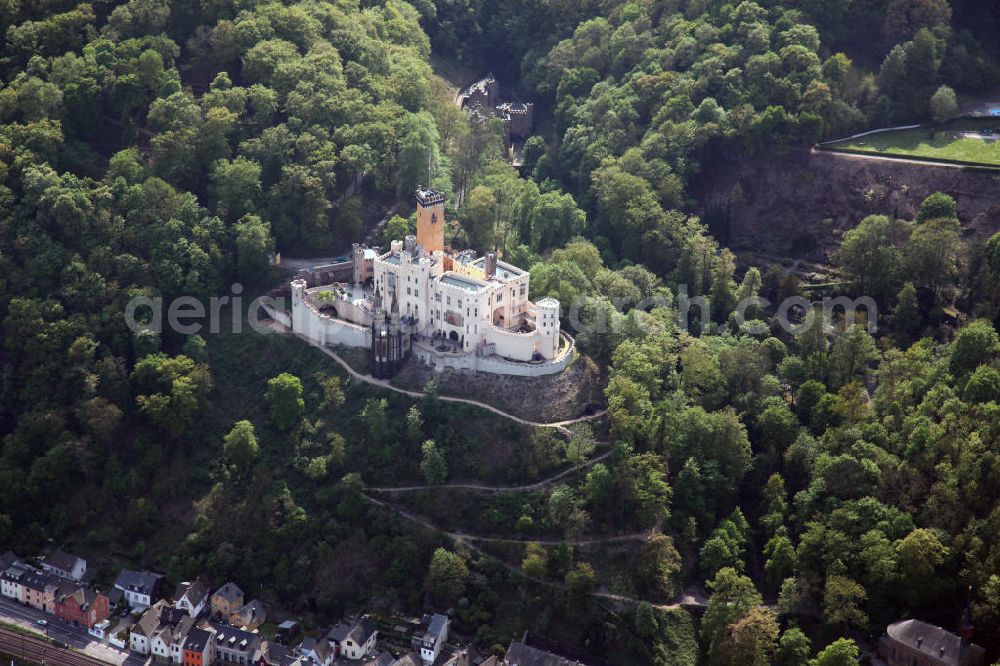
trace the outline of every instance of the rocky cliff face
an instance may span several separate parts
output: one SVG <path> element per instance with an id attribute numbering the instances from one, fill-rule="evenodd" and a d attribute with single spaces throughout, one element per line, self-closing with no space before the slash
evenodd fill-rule
<path id="1" fill-rule="evenodd" d="M 768 156 L 705 170 L 700 199 L 706 203 L 701 213 L 721 241 L 731 246 L 776 254 L 821 259 L 822 255 L 839 244 L 839 236 L 869 214 L 886 214 L 906 218 L 914 217 L 921 201 L 930 194 L 941 190 L 955 197 L 962 222 L 968 237 L 987 238 L 1000 229 L 1000 171 L 995 173 L 885 160 L 875 160 L 849 155 L 804 151 Z"/>
<path id="2" fill-rule="evenodd" d="M 393 385 L 412 390 L 422 390 L 431 379 L 436 381 L 442 394 L 473 399 L 487 403 L 524 419 L 539 422 L 566 420 L 581 416 L 589 405 L 604 405 L 603 389 L 604 383 L 601 371 L 591 359 L 582 355 L 568 368 L 560 374 L 534 378 L 449 370 L 438 372 L 417 363 L 411 358 L 392 381 Z"/>

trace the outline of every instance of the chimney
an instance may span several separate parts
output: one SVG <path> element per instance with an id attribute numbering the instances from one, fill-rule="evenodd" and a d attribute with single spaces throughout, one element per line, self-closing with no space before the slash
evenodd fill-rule
<path id="1" fill-rule="evenodd" d="M 404 237 L 404 244 L 405 250 L 415 256 L 416 254 L 417 241 L 417 237 L 411 234 Z"/>
<path id="2" fill-rule="evenodd" d="M 497 264 L 497 257 L 495 252 L 489 252 L 485 254 L 484 273 L 487 280 L 495 276 Z"/>

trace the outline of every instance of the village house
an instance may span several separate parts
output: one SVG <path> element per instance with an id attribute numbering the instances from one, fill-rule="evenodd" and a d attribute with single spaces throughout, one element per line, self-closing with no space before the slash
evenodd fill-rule
<path id="1" fill-rule="evenodd" d="M 258 634 L 239 629 L 222 624 L 216 623 L 211 626 L 215 629 L 214 645 L 217 663 L 224 664 L 251 664 L 261 644 L 261 639 Z"/>
<path id="2" fill-rule="evenodd" d="M 20 581 L 24 591 L 24 603 L 49 614 L 54 614 L 57 595 L 61 591 L 61 586 L 68 589 L 69 584 L 50 574 L 42 572 L 31 571 L 24 575 Z"/>
<path id="3" fill-rule="evenodd" d="M 160 613 L 166 606 L 166 601 L 160 600 L 146 610 L 135 624 L 131 626 L 129 637 L 129 649 L 141 655 L 150 655 L 150 645 L 154 635 L 160 627 Z"/>
<path id="4" fill-rule="evenodd" d="M 87 563 L 85 559 L 62 551 L 56 551 L 42 559 L 41 563 L 43 570 L 51 574 L 79 582 L 83 579 L 87 571 Z"/>
<path id="5" fill-rule="evenodd" d="M 297 649 L 298 654 L 309 661 L 307 662 L 319 666 L 331 666 L 335 658 L 334 651 L 329 641 L 324 638 L 317 639 L 312 637 L 306 637 L 302 642 Z"/>
<path id="6" fill-rule="evenodd" d="M 555 654 L 526 644 L 519 641 L 512 641 L 502 661 L 497 664 L 505 666 L 585 666 L 582 662 Z"/>
<path id="7" fill-rule="evenodd" d="M 362 617 L 350 623 L 340 622 L 330 630 L 326 637 L 333 649 L 335 657 L 344 657 L 351 660 L 360 660 L 369 656 L 374 653 L 378 635 L 377 627 L 373 621 L 367 617 Z"/>
<path id="8" fill-rule="evenodd" d="M 449 620 L 446 616 L 438 614 L 429 614 L 423 616 L 418 630 L 412 640 L 412 646 L 419 651 L 420 657 L 425 665 L 433 664 L 437 659 L 447 640 L 449 628 Z"/>
<path id="9" fill-rule="evenodd" d="M 160 614 L 160 625 L 151 643 L 151 653 L 160 661 L 168 661 L 175 664 L 181 664 L 183 660 L 183 645 L 189 634 L 196 625 L 196 619 L 192 617 L 184 610 L 171 607 L 164 607 Z"/>
<path id="10" fill-rule="evenodd" d="M 211 613 L 213 617 L 218 618 L 227 619 L 234 613 L 244 606 L 244 594 L 242 590 L 232 582 L 227 582 L 214 593 L 211 598 Z"/>
<path id="11" fill-rule="evenodd" d="M 214 636 L 210 631 L 196 627 L 191 630 L 183 644 L 183 666 L 209 666 L 213 663 L 214 657 Z"/>
<path id="12" fill-rule="evenodd" d="M 31 567 L 22 562 L 14 562 L 0 574 L 0 592 L 5 597 L 12 599 L 21 603 L 26 603 L 25 590 L 22 582 L 23 578 L 34 571 Z"/>
<path id="13" fill-rule="evenodd" d="M 254 599 L 249 602 L 230 615 L 228 622 L 234 626 L 241 627 L 251 630 L 256 630 L 266 621 L 267 613 L 263 604 L 259 599 Z"/>
<path id="14" fill-rule="evenodd" d="M 158 597 L 164 580 L 163 575 L 147 571 L 139 571 L 126 569 L 121 571 L 115 583 L 115 588 L 121 590 L 129 607 L 135 609 L 149 608 Z"/>
<path id="15" fill-rule="evenodd" d="M 890 624 L 880 641 L 879 648 L 881 654 L 889 666 L 982 666 L 985 662 L 985 650 L 965 639 L 940 627 L 934 626 L 918 620 L 911 619 Z"/>
<path id="16" fill-rule="evenodd" d="M 289 663 L 295 661 L 296 657 L 290 649 L 283 645 L 275 641 L 268 641 L 264 640 L 260 645 L 252 663 L 256 666 L 285 666 Z"/>
<path id="17" fill-rule="evenodd" d="M 207 584 L 199 579 L 193 582 L 182 582 L 175 588 L 174 597 L 174 607 L 185 611 L 192 617 L 198 617 L 205 609 L 208 603 L 210 590 Z"/>
<path id="18" fill-rule="evenodd" d="M 110 613 L 110 606 L 108 597 L 85 586 L 80 586 L 76 590 L 57 599 L 55 609 L 55 615 L 66 622 L 85 627 L 89 630 L 109 617 Z"/>

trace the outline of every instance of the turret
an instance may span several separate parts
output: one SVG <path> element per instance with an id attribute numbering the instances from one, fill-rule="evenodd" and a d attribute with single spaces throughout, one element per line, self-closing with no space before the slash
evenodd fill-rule
<path id="1" fill-rule="evenodd" d="M 536 314 L 535 326 L 539 336 L 539 340 L 537 350 L 545 359 L 550 360 L 555 357 L 559 349 L 560 327 L 560 304 L 558 300 L 547 296 L 535 304 Z"/>
<path id="2" fill-rule="evenodd" d="M 364 248 L 358 243 L 354 243 L 352 246 L 352 258 L 354 263 L 353 268 L 353 282 L 356 286 L 362 284 L 365 280 L 365 271 Z"/>
<path id="3" fill-rule="evenodd" d="M 292 330 L 306 336 L 308 332 L 304 329 L 307 327 L 307 306 L 305 301 L 307 284 L 306 280 L 300 278 L 291 281 L 292 311 Z"/>

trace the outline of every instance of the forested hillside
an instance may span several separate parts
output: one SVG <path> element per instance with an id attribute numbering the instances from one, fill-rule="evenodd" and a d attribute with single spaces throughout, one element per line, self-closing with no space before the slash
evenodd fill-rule
<path id="1" fill-rule="evenodd" d="M 406 2 L 361 9 L 354 3 L 258 4 L 248 8 L 224 3 L 211 6 L 140 0 L 112 5 L 15 3 L 4 10 L 5 43 L 0 111 L 3 141 L 2 307 L 4 314 L 4 376 L 1 420 L 6 433 L 3 502 L 6 531 L 45 526 L 63 532 L 74 520 L 70 495 L 45 502 L 80 463 L 102 470 L 123 440 L 119 427 L 137 408 L 129 378 L 136 360 L 158 350 L 162 341 L 151 336 L 136 338 L 125 327 L 125 302 L 140 293 L 171 298 L 184 294 L 208 298 L 233 281 L 257 282 L 266 274 L 271 249 L 324 248 L 356 238 L 361 228 L 355 205 L 333 206 L 358 173 L 368 173 L 373 189 L 412 188 L 418 179 L 402 180 L 400 151 L 412 146 L 423 158 L 429 99 L 428 40 L 419 27 L 417 13 Z M 153 424 L 169 425 L 169 436 L 181 442 L 200 417 L 211 382 L 205 363 L 176 356 L 149 370 L 147 387 L 158 399 L 143 402 L 139 410 Z M 167 339 L 165 347 L 176 352 L 181 340 Z"/>
<path id="2" fill-rule="evenodd" d="M 971 0 L 349 0 L 286 2 L 140 0 L 73 3 L 8 2 L 0 10 L 4 40 L 0 63 L 0 547 L 34 554 L 50 541 L 78 548 L 107 571 L 127 563 L 165 570 L 173 583 L 206 573 L 322 623 L 346 611 L 452 609 L 456 627 L 487 652 L 530 629 L 626 664 L 848 664 L 896 619 L 917 617 L 954 631 L 971 621 L 975 640 L 1000 660 L 1000 239 L 967 238 L 949 192 L 928 197 L 915 219 L 860 215 L 833 258 L 836 286 L 807 284 L 790 272 L 742 265 L 717 237 L 727 212 L 697 199 L 696 181 L 724 160 L 746 161 L 874 126 L 931 119 L 942 100 L 987 97 L 1000 80 L 997 6 Z M 592 447 L 436 400 L 405 400 L 353 382 L 323 355 L 291 339 L 243 334 L 132 333 L 124 316 L 130 298 L 255 295 L 287 279 L 270 266 L 271 254 L 333 256 L 366 236 L 373 221 L 397 207 L 380 242 L 410 231 L 411 192 L 428 182 L 447 193 L 452 245 L 497 250 L 512 263 L 532 267 L 532 297 L 555 296 L 589 326 L 573 332 L 579 348 L 607 370 L 608 458 L 551 487 L 460 502 L 427 494 L 406 501 L 440 524 L 526 542 L 482 554 L 412 525 L 364 500 L 363 486 L 472 479 L 509 484 L 538 480 L 592 453 Z M 526 142 L 521 170 L 508 166 L 498 123 L 470 123 L 429 63 L 431 55 L 498 75 L 539 108 L 538 134 Z M 878 308 L 795 332 L 780 326 L 778 305 L 783 299 L 871 296 Z M 666 605 L 687 585 L 704 586 L 711 599 L 701 619 Z M 657 532 L 639 546 L 570 546 L 626 530 Z M 711 304 L 678 324 L 681 292 Z M 593 591 L 632 599 L 623 611 Z"/>

